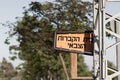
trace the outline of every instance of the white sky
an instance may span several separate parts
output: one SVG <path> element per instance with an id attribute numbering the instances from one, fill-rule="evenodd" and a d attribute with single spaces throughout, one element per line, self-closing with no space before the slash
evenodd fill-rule
<path id="1" fill-rule="evenodd" d="M 55 1 L 53 0 L 1 0 L 0 3 L 0 23 L 6 23 L 8 21 L 12 22 L 16 21 L 15 18 L 15 17 L 19 17 L 23 15 L 22 14 L 23 10 L 24 12 L 23 7 L 26 6 L 28 7 L 28 4 L 32 1 Z M 3 34 L 9 30 L 0 24 L 0 63 L 3 57 L 4 57 L 8 60 L 10 59 L 7 57 L 11 56 L 9 54 L 9 49 L 8 51 L 9 47 L 8 49 L 9 45 L 8 47 L 5 43 L 4 45 L 4 40 L 6 39 L 7 35 L 5 34 Z M 116 14 L 120 12 L 120 2 L 114 2 L 116 3 L 110 2 L 108 4 L 107 2 L 106 8 L 106 12 L 112 14 Z M 89 66 L 90 64 L 91 66 L 92 61 L 92 57 L 89 56 L 85 56 L 85 59 Z M 15 66 L 19 64 L 21 62 L 18 60 L 14 61 L 11 62 L 15 65 Z M 112 43 L 112 40 L 108 41 L 111 43 Z M 111 58 L 115 57 L 113 56 L 109 57 Z M 93 0 L 89 0 L 91 1 Z"/>
<path id="2" fill-rule="evenodd" d="M 28 4 L 32 1 L 39 1 L 43 2 L 48 0 L 0 0 L 0 23 L 6 23 L 7 21 L 11 22 L 15 22 L 16 21 L 15 17 L 21 17 L 22 15 L 23 10 L 24 12 L 23 8 L 24 6 L 28 7 Z M 4 56 L 9 62 L 9 55 L 10 57 L 9 52 L 9 46 L 5 44 L 4 43 L 5 38 L 6 39 L 8 35 L 4 33 L 8 31 L 8 28 L 5 27 L 0 24 L 0 63 Z M 17 66 L 20 62 L 19 60 L 14 60 L 16 61 L 10 61 L 15 65 L 13 66 Z M 52 1 L 54 0 L 50 0 L 48 1 Z"/>

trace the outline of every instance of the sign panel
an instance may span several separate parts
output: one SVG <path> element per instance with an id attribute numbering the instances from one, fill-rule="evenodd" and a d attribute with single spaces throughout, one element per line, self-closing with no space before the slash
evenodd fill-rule
<path id="1" fill-rule="evenodd" d="M 93 51 L 93 33 L 91 32 L 77 33 L 73 32 L 75 33 L 67 33 L 63 32 L 65 33 L 57 32 L 56 32 L 55 37 L 55 41 L 54 41 L 55 43 L 54 47 L 57 49 L 70 51 L 73 52 L 88 53 L 92 53 Z"/>

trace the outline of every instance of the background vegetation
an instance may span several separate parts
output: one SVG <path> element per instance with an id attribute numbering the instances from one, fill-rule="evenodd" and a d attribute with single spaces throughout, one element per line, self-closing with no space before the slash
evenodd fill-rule
<path id="1" fill-rule="evenodd" d="M 62 53 L 62 56 L 65 62 L 66 67 L 70 77 L 70 53 L 68 52 L 61 51 L 55 50 L 53 46 L 54 44 L 54 32 L 57 31 L 77 31 L 82 32 L 88 30 L 92 30 L 91 25 L 92 27 L 92 21 L 90 20 L 92 16 L 92 6 L 90 2 L 84 2 L 80 0 L 55 0 L 57 1 L 50 3 L 52 2 L 39 3 L 41 2 L 32 2 L 29 4 L 29 8 L 27 9 L 24 7 L 23 17 L 21 18 L 17 17 L 16 19 L 16 23 L 12 23 L 7 26 L 10 28 L 9 37 L 5 40 L 6 44 L 9 44 L 9 40 L 15 36 L 17 36 L 17 39 L 16 39 L 19 43 L 19 45 L 11 45 L 10 48 L 11 54 L 14 55 L 10 58 L 13 60 L 17 58 L 17 54 L 18 55 L 20 59 L 24 61 L 25 62 L 18 67 L 22 73 L 22 76 L 23 80 L 38 80 L 41 78 L 44 80 L 50 79 L 50 78 L 54 80 L 66 80 L 65 71 L 63 70 L 63 66 L 61 63 L 59 53 Z M 84 62 L 84 57 L 80 54 L 78 54 L 78 75 L 81 76 L 85 76 L 92 75 L 87 66 Z"/>

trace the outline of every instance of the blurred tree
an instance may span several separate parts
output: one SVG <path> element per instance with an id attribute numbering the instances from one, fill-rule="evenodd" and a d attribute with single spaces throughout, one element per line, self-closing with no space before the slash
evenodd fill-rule
<path id="1" fill-rule="evenodd" d="M 16 23 L 8 25 L 12 29 L 9 34 L 10 34 L 10 37 L 12 37 L 16 35 L 18 37 L 17 40 L 19 43 L 19 45 L 14 45 L 10 46 L 10 51 L 17 51 L 17 55 L 18 54 L 20 59 L 25 61 L 23 65 L 24 74 L 23 75 L 25 79 L 26 80 L 39 80 L 40 78 L 44 78 L 42 79 L 45 80 L 52 78 L 54 80 L 66 80 L 62 66 L 61 62 L 59 58 L 59 53 L 65 54 L 63 56 L 67 69 L 70 75 L 70 56 L 68 53 L 70 52 L 65 52 L 56 50 L 55 51 L 53 46 L 54 44 L 54 32 L 57 31 L 77 31 L 82 32 L 87 30 L 91 30 L 91 22 L 89 18 L 90 17 L 92 17 L 91 13 L 92 9 L 91 4 L 90 2 L 84 2 L 80 0 L 56 0 L 56 1 L 52 3 L 48 2 L 44 3 L 36 2 L 31 2 L 30 6 L 29 4 L 29 9 L 24 8 L 25 10 L 24 15 L 21 20 L 19 17 Z M 83 75 L 89 74 L 89 72 L 85 63 L 84 64 L 84 60 L 83 56 L 79 55 L 78 58 L 79 64 L 78 64 L 80 72 L 82 71 L 85 74 Z M 6 39 L 6 43 L 9 43 L 8 40 L 10 38 Z M 14 56 L 10 59 L 15 59 L 16 57 Z M 78 74 L 82 75 L 84 74 L 80 73 Z"/>
<path id="2" fill-rule="evenodd" d="M 1 64 L 1 69 L 0 74 L 1 72 L 1 78 L 3 78 L 3 80 L 9 80 L 13 77 L 16 76 L 17 72 L 14 68 L 12 64 L 8 62 L 7 61 L 4 57 Z"/>

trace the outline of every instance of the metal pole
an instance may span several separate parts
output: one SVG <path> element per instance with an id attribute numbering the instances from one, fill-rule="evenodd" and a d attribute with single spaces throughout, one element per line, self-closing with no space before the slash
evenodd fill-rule
<path id="1" fill-rule="evenodd" d="M 106 37 L 105 28 L 105 2 L 106 4 L 105 0 L 99 0 L 99 10 L 98 8 L 99 12 L 99 38 L 100 42 L 99 40 L 99 45 L 100 53 L 99 51 L 100 61 L 100 80 L 105 80 L 105 79 L 107 75 L 107 68 L 106 64 L 107 66 L 106 62 L 106 58 L 105 45 L 105 35 Z"/>
<path id="2" fill-rule="evenodd" d="M 120 71 L 120 44 L 116 46 L 116 60 L 117 66 L 117 70 Z M 117 22 L 116 25 L 116 33 L 119 34 L 120 34 L 120 30 L 119 25 L 120 27 L 120 22 Z M 120 40 L 120 38 L 118 38 L 117 37 L 116 42 L 119 42 Z M 118 80 L 120 80 L 120 74 L 118 77 Z"/>
<path id="3" fill-rule="evenodd" d="M 97 0 L 96 1 L 94 0 L 93 3 L 94 11 L 94 15 L 93 13 L 94 17 L 93 20 L 94 24 L 93 22 L 94 34 L 94 51 L 93 55 L 94 53 L 93 58 L 93 64 L 94 68 L 93 66 L 94 72 L 94 80 L 100 80 L 100 76 L 98 75 L 100 75 L 100 71 L 99 66 L 100 66 L 99 61 L 100 63 L 99 52 L 99 41 L 98 36 L 99 38 L 98 29 L 98 18 L 99 20 L 98 16 L 99 18 L 98 9 L 98 4 Z"/>
<path id="4" fill-rule="evenodd" d="M 93 59 L 94 63 L 93 61 L 94 65 L 94 70 L 95 80 L 104 80 L 106 78 L 107 72 L 106 60 L 105 47 L 105 43 L 104 45 L 105 39 L 105 0 L 96 0 L 92 3 L 94 3 L 94 39 L 95 37 L 94 42 L 94 61 Z"/>
<path id="5" fill-rule="evenodd" d="M 107 0 L 94 0 L 93 5 L 94 3 L 94 54 L 93 58 L 94 68 L 94 80 L 113 80 L 111 79 L 119 75 L 120 74 L 120 53 L 119 55 L 120 51 L 120 43 L 119 46 L 118 44 L 120 40 L 120 28 L 119 29 L 118 25 L 120 26 L 120 21 L 119 24 L 117 24 L 117 29 L 116 27 L 117 34 L 111 31 L 106 29 L 106 27 L 105 27 L 107 23 L 115 19 L 116 20 L 120 20 L 116 18 L 120 15 L 120 14 L 118 14 L 114 16 L 109 18 L 110 19 L 105 20 L 106 16 L 105 18 L 105 10 L 106 2 Z M 107 48 L 106 47 L 105 49 L 105 44 L 106 32 L 107 32 L 115 36 L 116 38 L 117 36 L 117 40 L 116 44 L 112 45 L 109 47 L 108 48 L 115 45 L 115 46 L 118 45 L 117 47 L 116 50 L 117 48 L 117 53 L 116 51 L 117 55 L 116 54 L 117 61 L 117 65 L 118 71 L 115 71 L 113 74 L 109 75 L 107 73 L 107 63 L 106 52 Z M 120 0 L 108 0 L 109 1 L 120 1 Z M 118 78 L 118 80 L 120 80 L 120 76 Z"/>

